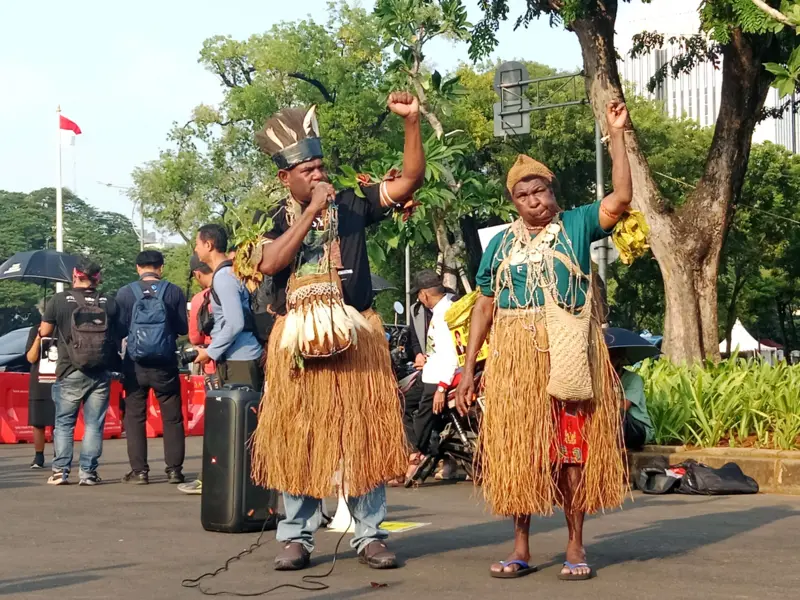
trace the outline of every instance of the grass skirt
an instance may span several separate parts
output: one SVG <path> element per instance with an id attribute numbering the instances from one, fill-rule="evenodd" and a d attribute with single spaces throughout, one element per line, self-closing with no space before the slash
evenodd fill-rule
<path id="1" fill-rule="evenodd" d="M 486 408 L 482 424 L 478 461 L 481 469 L 480 481 L 485 499 L 495 514 L 509 516 L 532 514 L 550 515 L 555 505 L 563 508 L 563 499 L 558 489 L 551 453 L 558 445 L 557 427 L 553 414 L 554 399 L 546 393 L 549 372 L 548 340 L 543 313 L 523 310 L 498 310 L 495 317 L 484 381 Z M 586 416 L 583 433 L 587 449 L 578 490 L 573 499 L 573 508 L 591 513 L 601 509 L 619 507 L 624 499 L 625 466 L 621 433 L 621 386 L 610 362 L 600 327 L 593 318 L 589 352 L 593 383 L 594 399 L 581 405 Z"/>
<path id="2" fill-rule="evenodd" d="M 294 362 L 290 352 L 279 348 L 285 317 L 278 318 L 269 339 L 265 389 L 259 411 L 258 425 L 252 439 L 252 477 L 257 484 L 293 494 L 322 498 L 335 492 L 336 474 L 343 466 L 348 496 L 359 496 L 405 472 L 408 454 L 402 421 L 402 408 L 382 324 L 377 314 L 368 310 L 364 314 L 370 324 L 370 330 L 358 330 L 358 344 L 332 358 L 306 360 L 304 370 L 293 369 Z"/>

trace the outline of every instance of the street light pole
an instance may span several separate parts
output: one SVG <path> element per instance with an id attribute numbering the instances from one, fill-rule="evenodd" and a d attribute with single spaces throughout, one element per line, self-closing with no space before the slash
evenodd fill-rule
<path id="1" fill-rule="evenodd" d="M 140 251 L 144 250 L 145 243 L 144 239 L 145 233 L 144 223 L 143 200 L 139 198 L 140 226 L 139 241 L 140 239 Z M 133 188 L 123 186 L 118 186 L 107 182 L 97 181 L 97 183 L 106 187 L 129 191 Z"/>

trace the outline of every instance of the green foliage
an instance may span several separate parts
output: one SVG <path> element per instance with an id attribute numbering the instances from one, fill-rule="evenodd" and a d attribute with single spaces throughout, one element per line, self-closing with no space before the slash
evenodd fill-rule
<path id="1" fill-rule="evenodd" d="M 67 253 L 89 255 L 103 266 L 102 291 L 113 292 L 136 278 L 135 259 L 139 246 L 138 238 L 128 218 L 118 213 L 99 211 L 87 204 L 68 190 L 63 191 L 64 212 L 64 248 Z M 6 209 L 0 212 L 0 263 L 17 252 L 55 247 L 55 188 L 44 188 L 28 194 L 13 193 L 0 191 L 0 204 Z M 8 309 L 20 315 L 29 313 L 44 293 L 40 286 L 11 281 L 2 281 L 0 285 L 0 308 Z"/>
<path id="2" fill-rule="evenodd" d="M 774 366 L 758 361 L 749 361 L 733 358 L 718 364 L 700 364 L 689 367 L 676 365 L 665 360 L 645 361 L 638 371 L 644 378 L 648 409 L 654 426 L 656 444 L 682 443 L 702 447 L 711 447 L 723 444 L 734 446 L 746 444 L 758 447 L 790 450 L 800 448 L 800 365 L 789 366 L 784 362 Z"/>

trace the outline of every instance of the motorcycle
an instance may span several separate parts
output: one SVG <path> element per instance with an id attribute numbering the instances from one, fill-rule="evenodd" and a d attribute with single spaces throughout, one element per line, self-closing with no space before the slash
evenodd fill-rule
<path id="1" fill-rule="evenodd" d="M 447 394 L 447 402 L 443 412 L 446 424 L 440 434 L 438 454 L 426 456 L 414 473 L 405 483 L 406 488 L 420 485 L 431 476 L 439 462 L 444 459 L 451 459 L 462 468 L 470 479 L 476 480 L 475 463 L 475 457 L 477 453 L 481 419 L 484 411 L 484 399 L 480 384 L 483 374 L 482 368 L 476 374 L 474 380 L 475 389 L 479 390 L 476 400 L 472 405 L 467 415 L 463 417 L 459 414 L 456 408 L 456 390 L 461 377 L 460 371 L 456 376 Z"/>

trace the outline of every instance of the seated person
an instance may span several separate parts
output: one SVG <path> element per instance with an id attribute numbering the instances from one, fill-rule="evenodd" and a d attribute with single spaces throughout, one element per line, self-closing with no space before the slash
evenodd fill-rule
<path id="1" fill-rule="evenodd" d="M 640 375 L 626 368 L 626 360 L 621 353 L 611 349 L 610 356 L 622 384 L 624 393 L 623 408 L 624 413 L 623 420 L 623 433 L 625 446 L 627 450 L 637 451 L 642 449 L 644 445 L 652 441 L 654 432 L 651 420 L 647 409 L 644 388 L 644 381 Z"/>

